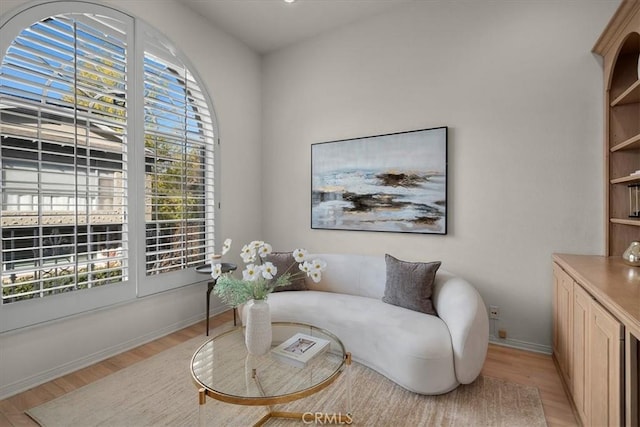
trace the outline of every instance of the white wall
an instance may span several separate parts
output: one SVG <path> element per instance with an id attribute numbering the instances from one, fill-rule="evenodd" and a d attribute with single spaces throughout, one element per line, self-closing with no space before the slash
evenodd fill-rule
<path id="1" fill-rule="evenodd" d="M 212 27 L 200 17 L 171 0 L 150 2 L 144 1 L 111 0 L 103 3 L 142 19 L 159 30 L 185 54 L 212 97 L 218 121 L 222 143 L 220 154 L 225 165 L 240 165 L 244 167 L 222 167 L 221 182 L 216 185 L 217 197 L 222 203 L 222 212 L 215 220 L 219 226 L 218 239 L 230 236 L 240 242 L 260 238 L 260 171 L 261 128 L 260 57 L 241 43 Z M 202 283 L 138 300 L 134 302 L 0 335 L 0 399 L 40 383 L 204 319 L 206 285 Z M 0 16 L 28 2 L 21 1 L 1 0 Z M 212 297 L 212 313 L 225 309 Z"/>
<path id="2" fill-rule="evenodd" d="M 389 253 L 406 260 L 443 261 L 442 268 L 462 275 L 477 286 L 487 304 L 500 306 L 501 318 L 491 329 L 506 328 L 510 339 L 505 343 L 550 352 L 552 295 L 551 254 L 555 252 L 603 254 L 602 68 L 598 59 L 589 51 L 618 5 L 618 1 L 417 1 L 400 9 L 268 55 L 263 63 L 263 146 L 264 236 L 278 249 L 303 246 L 314 252 Z M 448 236 L 317 230 L 310 230 L 310 144 L 341 139 L 432 127 L 449 126 L 449 232 Z"/>

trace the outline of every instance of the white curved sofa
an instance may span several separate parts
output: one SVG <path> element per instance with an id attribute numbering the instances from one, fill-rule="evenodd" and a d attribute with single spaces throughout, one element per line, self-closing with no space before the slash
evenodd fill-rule
<path id="1" fill-rule="evenodd" d="M 272 321 L 306 323 L 326 329 L 339 337 L 355 361 L 370 367 L 405 388 L 417 393 L 433 395 L 445 393 L 454 389 L 459 385 L 473 382 L 479 374 L 484 363 L 488 346 L 489 328 L 486 307 L 476 289 L 465 280 L 441 269 L 436 274 L 432 298 L 438 316 L 429 315 L 382 302 L 386 280 L 385 256 L 373 256 L 338 254 L 317 254 L 311 256 L 324 259 L 328 265 L 319 284 L 307 279 L 308 290 L 276 292 L 269 295 L 268 302 L 270 306 Z"/>

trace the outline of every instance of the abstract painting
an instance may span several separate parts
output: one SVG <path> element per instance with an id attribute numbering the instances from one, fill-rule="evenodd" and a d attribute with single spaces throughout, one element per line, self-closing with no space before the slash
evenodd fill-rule
<path id="1" fill-rule="evenodd" d="M 312 154 L 311 229 L 326 229 L 439 234 L 447 234 L 447 127 L 434 128 L 367 137 L 312 144 L 311 149 Z"/>

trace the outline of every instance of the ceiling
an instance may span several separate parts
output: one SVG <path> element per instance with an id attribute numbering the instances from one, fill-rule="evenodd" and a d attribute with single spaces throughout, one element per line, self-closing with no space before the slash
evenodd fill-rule
<path id="1" fill-rule="evenodd" d="M 379 14 L 414 0 L 298 0 L 290 4 L 280 0 L 177 0 L 208 20 L 219 28 L 243 42 L 256 52 L 263 54 L 268 53 L 297 42 L 354 22 L 360 19 Z"/>

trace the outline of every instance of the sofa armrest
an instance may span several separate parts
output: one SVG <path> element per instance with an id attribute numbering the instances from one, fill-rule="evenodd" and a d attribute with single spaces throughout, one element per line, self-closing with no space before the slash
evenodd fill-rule
<path id="1" fill-rule="evenodd" d="M 434 305 L 440 318 L 447 324 L 450 333 L 454 355 L 454 364 L 457 378 L 460 383 L 467 384 L 473 382 L 480 373 L 486 359 L 489 337 L 489 322 L 486 307 L 481 297 L 477 291 L 470 283 L 463 279 L 446 272 L 439 272 L 436 279 L 433 297 Z"/>

